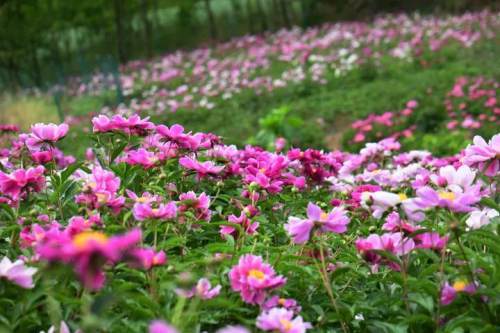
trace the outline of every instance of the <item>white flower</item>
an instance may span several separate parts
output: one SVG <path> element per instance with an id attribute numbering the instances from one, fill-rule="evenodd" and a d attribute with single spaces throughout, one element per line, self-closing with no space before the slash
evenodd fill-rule
<path id="1" fill-rule="evenodd" d="M 478 229 L 490 223 L 492 219 L 498 216 L 499 216 L 499 212 L 494 209 L 492 209 L 486 208 L 481 211 L 477 210 L 472 212 L 466 221 L 467 226 L 471 229 Z"/>

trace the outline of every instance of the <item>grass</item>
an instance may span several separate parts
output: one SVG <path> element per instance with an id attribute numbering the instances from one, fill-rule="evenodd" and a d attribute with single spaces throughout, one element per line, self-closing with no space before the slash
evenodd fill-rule
<path id="1" fill-rule="evenodd" d="M 39 122 L 60 122 L 60 121 L 55 104 L 47 98 L 27 96 L 14 96 L 9 94 L 0 95 L 0 123 L 9 124 L 17 124 L 21 129 L 25 130 L 29 128 L 31 124 Z"/>

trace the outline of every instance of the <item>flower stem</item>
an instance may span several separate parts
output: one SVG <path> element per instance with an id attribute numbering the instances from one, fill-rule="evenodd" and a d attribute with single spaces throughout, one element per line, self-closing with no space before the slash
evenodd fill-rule
<path id="1" fill-rule="evenodd" d="M 320 249 L 321 268 L 318 264 L 317 267 L 322 278 L 323 283 L 326 289 L 331 302 L 339 318 L 342 330 L 345 333 L 349 332 L 348 328 L 341 316 L 339 308 L 334 296 L 333 291 L 330 284 L 329 278 L 327 273 L 323 249 L 322 241 L 320 240 L 319 244 L 320 244 L 319 251 Z"/>

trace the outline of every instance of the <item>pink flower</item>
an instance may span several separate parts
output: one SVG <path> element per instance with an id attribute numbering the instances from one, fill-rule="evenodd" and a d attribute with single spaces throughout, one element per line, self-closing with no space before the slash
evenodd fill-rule
<path id="1" fill-rule="evenodd" d="M 462 160 L 464 164 L 475 167 L 479 170 L 485 173 L 485 175 L 492 177 L 498 173 L 500 169 L 500 134 L 493 136 L 488 143 L 480 136 L 475 136 L 473 140 L 473 145 L 469 145 L 465 150 L 465 154 Z"/>
<path id="2" fill-rule="evenodd" d="M 468 281 L 464 280 L 456 280 L 452 286 L 447 281 L 444 285 L 441 290 L 441 296 L 440 298 L 441 304 L 446 305 L 452 303 L 460 292 L 464 292 L 470 295 L 475 293 L 477 287 L 474 282 L 469 283 Z"/>
<path id="3" fill-rule="evenodd" d="M 246 234 L 252 235 L 256 232 L 259 226 L 259 222 L 253 222 L 247 215 L 243 210 L 238 217 L 232 213 L 228 218 L 229 223 L 239 224 L 243 229 Z M 220 227 L 220 232 L 222 236 L 230 234 L 235 235 L 237 230 L 236 228 L 229 225 L 224 225 Z"/>
<path id="4" fill-rule="evenodd" d="M 469 212 L 475 209 L 472 206 L 481 200 L 481 196 L 477 188 L 472 188 L 463 192 L 458 190 L 435 190 L 427 185 L 417 190 L 417 194 L 418 198 L 414 202 L 421 208 L 425 208 L 440 207 L 447 208 L 455 212 Z"/>
<path id="5" fill-rule="evenodd" d="M 92 118 L 93 130 L 94 133 L 100 133 L 109 132 L 115 130 L 116 128 L 115 124 L 111 122 L 111 119 L 104 115 L 99 115 L 99 116 Z"/>
<path id="6" fill-rule="evenodd" d="M 192 191 L 186 192 L 188 193 L 183 193 L 179 196 L 180 204 L 179 208 L 181 212 L 184 212 L 192 209 L 195 215 L 196 219 L 202 219 L 200 220 L 210 221 L 211 215 L 211 211 L 209 210 L 210 202 L 210 197 L 204 193 L 202 193 L 198 196 Z"/>
<path id="7" fill-rule="evenodd" d="M 283 308 L 274 308 L 260 314 L 257 318 L 256 326 L 260 329 L 266 331 L 270 331 L 284 333 L 303 333 L 312 327 L 310 323 L 304 322 L 301 316 L 294 317 L 293 311 L 290 311 Z"/>
<path id="8" fill-rule="evenodd" d="M 286 230 L 290 237 L 292 237 L 295 244 L 302 244 L 308 241 L 310 237 L 310 233 L 314 226 L 314 221 L 307 219 L 302 219 L 295 217 L 288 217 L 288 223 L 284 225 L 285 230 Z"/>
<path id="9" fill-rule="evenodd" d="M 411 100 L 407 102 L 406 106 L 407 108 L 411 108 L 412 109 L 417 107 L 418 106 L 418 102 L 414 100 Z"/>
<path id="10" fill-rule="evenodd" d="M 123 235 L 109 237 L 100 232 L 94 231 L 86 231 L 71 235 L 68 233 L 62 232 L 57 228 L 52 228 L 37 245 L 36 252 L 43 259 L 50 261 L 58 261 L 71 264 L 85 286 L 88 288 L 96 290 L 102 288 L 105 281 L 105 276 L 103 270 L 103 266 L 110 263 L 115 264 L 123 258 L 132 256 L 133 253 L 141 239 L 141 230 L 135 229 Z"/>
<path id="11" fill-rule="evenodd" d="M 203 300 L 211 299 L 219 295 L 222 285 L 217 285 L 213 289 L 209 280 L 205 278 L 201 278 L 197 283 L 197 285 L 190 290 L 178 290 L 178 294 L 184 297 L 189 298 L 196 296 Z"/>
<path id="12" fill-rule="evenodd" d="M 59 125 L 53 124 L 48 124 L 38 123 L 31 126 L 31 133 L 27 139 L 26 138 L 26 143 L 31 149 L 40 147 L 44 143 L 51 145 L 66 136 L 69 129 L 68 125 L 63 123 Z"/>
<path id="13" fill-rule="evenodd" d="M 140 149 L 128 151 L 126 156 L 123 161 L 131 165 L 140 165 L 146 169 L 153 168 L 159 159 L 154 153 L 149 151 L 143 148 L 138 148 Z"/>
<path id="14" fill-rule="evenodd" d="M 33 280 L 33 276 L 38 270 L 35 268 L 26 267 L 22 260 L 17 260 L 13 263 L 9 258 L 5 257 L 0 261 L 0 278 L 4 278 L 21 287 L 26 289 L 30 289 L 34 287 Z"/>
<path id="15" fill-rule="evenodd" d="M 307 209 L 307 215 L 309 219 L 319 226 L 320 226 L 320 230 L 325 232 L 327 231 L 337 233 L 342 233 L 346 232 L 347 228 L 347 224 L 349 224 L 350 220 L 347 216 L 346 213 L 342 207 L 336 207 L 328 213 L 323 212 L 320 207 L 312 203 L 309 203 Z"/>
<path id="16" fill-rule="evenodd" d="M 149 333 L 178 333 L 178 331 L 172 326 L 163 321 L 159 320 L 155 320 L 150 323 L 148 330 Z"/>
<path id="17" fill-rule="evenodd" d="M 160 266 L 165 264 L 167 260 L 166 255 L 164 251 L 155 252 L 152 248 L 142 248 L 141 249 L 137 249 L 132 252 L 132 256 L 137 260 L 138 260 L 140 264 L 143 268 L 148 270 L 155 266 Z"/>
<path id="18" fill-rule="evenodd" d="M 234 291 L 240 292 L 241 296 L 246 303 L 253 304 L 260 304 L 264 301 L 268 291 L 282 286 L 286 283 L 286 279 L 282 275 L 277 276 L 273 268 L 268 264 L 263 262 L 262 257 L 249 254 L 241 256 L 238 264 L 232 268 L 229 273 L 229 277 L 232 289 Z"/>
<path id="19" fill-rule="evenodd" d="M 187 157 L 183 157 L 179 159 L 179 164 L 186 169 L 195 171 L 200 179 L 209 175 L 215 176 L 220 173 L 224 168 L 224 166 L 216 166 L 214 162 L 210 161 L 200 162 L 194 159 Z"/>
<path id="20" fill-rule="evenodd" d="M 93 130 L 94 133 L 102 133 L 116 131 L 120 131 L 126 134 L 144 136 L 146 135 L 155 128 L 154 124 L 148 121 L 149 118 L 142 119 L 137 115 L 133 115 L 127 119 L 119 115 L 114 115 L 111 119 L 103 115 L 98 115 L 100 116 L 92 118 Z"/>
<path id="21" fill-rule="evenodd" d="M 280 137 L 275 140 L 274 144 L 276 152 L 281 152 L 284 148 L 285 147 L 287 142 L 285 138 L 281 137 Z"/>
<path id="22" fill-rule="evenodd" d="M 104 206 L 110 207 L 114 212 L 118 212 L 125 203 L 125 198 L 121 196 L 117 196 L 117 192 L 120 186 L 121 180 L 111 171 L 106 170 L 100 167 L 94 167 L 91 175 L 85 175 L 81 178 L 86 179 L 83 191 L 84 192 L 76 196 L 76 202 L 86 204 L 89 208 L 94 209 Z"/>
<path id="23" fill-rule="evenodd" d="M 42 165 L 37 167 L 26 169 L 18 169 L 9 174 L 0 171 L 0 190 L 2 194 L 8 196 L 15 201 L 23 197 L 30 192 L 40 192 L 45 186 L 45 180 L 44 173 L 45 169 Z"/>
<path id="24" fill-rule="evenodd" d="M 301 309 L 300 305 L 298 305 L 297 301 L 293 299 L 288 299 L 282 298 L 276 295 L 274 295 L 265 301 L 262 305 L 262 309 L 265 310 L 270 310 L 277 307 L 282 307 L 286 309 L 291 310 L 295 313 L 300 313 Z"/>
<path id="25" fill-rule="evenodd" d="M 133 209 L 133 214 L 136 220 L 141 221 L 148 219 L 166 220 L 175 218 L 177 215 L 177 207 L 175 202 L 170 202 L 167 204 L 160 203 L 162 204 L 157 205 L 157 208 L 153 208 L 152 204 L 148 202 L 144 203 L 135 203 Z"/>
<path id="26" fill-rule="evenodd" d="M 446 245 L 449 237 L 447 236 L 442 237 L 436 232 L 426 232 L 426 233 L 415 235 L 414 239 L 416 243 L 416 248 L 421 248 L 438 250 L 442 250 Z"/>
<path id="27" fill-rule="evenodd" d="M 372 266 L 372 270 L 376 272 L 380 263 L 387 263 L 393 270 L 399 270 L 400 268 L 398 264 L 385 259 L 374 250 L 382 250 L 387 251 L 397 256 L 401 256 L 409 253 L 415 246 L 414 240 L 408 238 L 404 238 L 402 233 L 386 233 L 381 236 L 374 234 L 371 235 L 366 238 L 359 238 L 355 243 L 356 249 L 361 253 L 365 260 L 369 262 Z"/>
<path id="28" fill-rule="evenodd" d="M 285 226 L 286 230 L 296 244 L 301 244 L 305 242 L 309 239 L 311 230 L 316 226 L 323 232 L 344 233 L 347 229 L 347 225 L 350 221 L 342 207 L 336 207 L 328 213 L 323 212 L 320 207 L 312 203 L 309 203 L 307 209 L 307 219 L 301 219 L 294 217 L 289 217 L 288 222 Z"/>

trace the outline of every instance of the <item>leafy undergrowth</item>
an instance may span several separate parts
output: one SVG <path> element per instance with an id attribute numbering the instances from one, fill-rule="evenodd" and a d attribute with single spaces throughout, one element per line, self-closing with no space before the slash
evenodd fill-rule
<path id="1" fill-rule="evenodd" d="M 276 332 L 430 332 L 494 332 L 499 319 L 499 287 L 500 248 L 498 244 L 498 187 L 500 156 L 500 134 L 486 142 L 479 137 L 459 155 L 438 158 L 425 151 L 400 152 L 401 145 L 393 139 L 368 144 L 357 154 L 294 149 L 278 144 L 274 153 L 251 145 L 241 149 L 225 144 L 214 134 L 185 132 L 181 126 L 156 125 L 138 117 L 100 116 L 93 118 L 92 145 L 86 154 L 86 160 L 64 156 L 55 146 L 70 140 L 67 125 L 34 125 L 28 134 L 10 134 L 14 142 L 2 152 L 0 179 L 0 252 L 3 258 L 0 264 L 0 329 L 7 332 L 38 332 L 53 326 L 52 331 L 117 332 L 176 332 L 214 332 L 227 325 L 239 325 L 219 332 L 271 331 Z M 1 132 L 12 133 L 16 128 L 3 127 Z"/>

